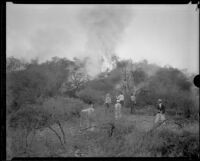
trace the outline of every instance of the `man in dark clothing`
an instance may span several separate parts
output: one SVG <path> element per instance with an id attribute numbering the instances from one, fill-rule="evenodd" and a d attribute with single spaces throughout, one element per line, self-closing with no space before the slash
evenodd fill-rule
<path id="1" fill-rule="evenodd" d="M 109 93 L 107 93 L 105 100 L 106 109 L 105 112 L 111 112 L 111 106 L 110 108 L 111 104 L 111 98 Z"/>
<path id="2" fill-rule="evenodd" d="M 134 107 L 136 104 L 136 98 L 134 94 L 132 93 L 130 98 L 131 100 L 131 114 L 133 114 L 134 108 Z"/>
<path id="3" fill-rule="evenodd" d="M 160 99 L 158 99 L 158 103 L 157 108 L 158 111 L 156 115 L 155 122 L 156 123 L 158 123 L 160 121 L 164 121 L 165 119 L 165 107 L 162 103 L 162 100 Z"/>

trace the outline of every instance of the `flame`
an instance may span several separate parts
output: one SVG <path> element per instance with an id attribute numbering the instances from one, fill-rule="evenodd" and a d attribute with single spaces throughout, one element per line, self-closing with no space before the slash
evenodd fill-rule
<path id="1" fill-rule="evenodd" d="M 110 72 L 116 65 L 116 63 L 113 59 L 112 61 L 112 56 L 110 55 L 103 55 L 102 58 L 101 72 Z"/>

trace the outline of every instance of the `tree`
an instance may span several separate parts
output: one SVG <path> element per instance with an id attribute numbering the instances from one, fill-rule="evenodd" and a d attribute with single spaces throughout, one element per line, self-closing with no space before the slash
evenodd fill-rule
<path id="1" fill-rule="evenodd" d="M 132 75 L 133 69 L 133 64 L 132 60 L 126 60 L 118 62 L 117 67 L 120 69 L 121 77 L 120 90 L 123 91 L 123 92 L 125 96 L 125 106 L 129 106 L 130 100 L 130 95 L 131 93 L 135 93 L 136 92 L 135 79 L 133 73 Z"/>
<path id="2" fill-rule="evenodd" d="M 162 98 L 169 109 L 176 111 L 180 111 L 188 113 L 188 109 L 190 109 L 190 110 L 194 108 L 194 103 L 192 103 L 191 88 L 191 82 L 189 82 L 187 77 L 180 71 L 178 69 L 172 68 L 160 68 L 155 75 L 149 78 L 145 88 L 146 88 L 150 96 L 147 98 L 152 98 L 150 102 L 152 103 L 150 104 L 155 104 L 155 103 L 158 98 Z M 140 95 L 140 99 L 147 104 L 147 102 L 145 102 L 146 98 L 146 96 L 144 96 Z"/>
<path id="3" fill-rule="evenodd" d="M 8 57 L 7 59 L 6 57 L 6 72 L 10 72 L 20 70 L 26 69 L 25 68 L 27 64 L 25 61 L 12 57 Z"/>
<path id="4" fill-rule="evenodd" d="M 135 69 L 137 70 L 131 72 L 134 79 L 134 82 L 136 86 L 141 83 L 145 81 L 146 81 L 147 77 L 147 75 L 140 67 L 139 69 Z"/>
<path id="5" fill-rule="evenodd" d="M 31 147 L 32 141 L 28 141 L 28 137 L 32 132 L 33 134 L 32 138 L 33 137 L 34 137 L 36 130 L 43 128 L 48 124 L 49 124 L 50 117 L 51 116 L 40 108 L 42 107 L 37 107 L 29 105 L 27 105 L 22 108 L 21 108 L 15 113 L 14 113 L 10 116 L 9 123 L 9 127 L 13 128 L 14 129 L 20 129 L 21 132 L 25 134 L 24 141 L 25 139 L 25 145 L 24 149 L 25 151 L 21 153 L 23 153 L 30 154 L 29 147 Z M 18 149 L 16 150 L 20 150 L 22 149 Z"/>
<path id="6" fill-rule="evenodd" d="M 69 69 L 69 75 L 62 85 L 60 91 L 61 89 L 61 93 L 64 93 L 70 95 L 68 96 L 76 97 L 76 93 L 81 89 L 88 80 L 88 75 L 86 74 L 86 70 L 84 70 L 85 64 L 84 60 L 82 61 L 76 58 L 74 58 L 74 64 Z"/>
<path id="7" fill-rule="evenodd" d="M 22 71 L 17 71 L 13 73 L 8 76 L 8 85 L 7 89 L 12 96 L 13 98 L 12 107 L 16 109 L 18 109 L 24 104 L 28 104 L 26 103 L 32 104 L 36 102 L 37 98 L 39 98 L 43 93 L 45 85 L 45 77 L 40 72 L 34 71 L 24 70 Z"/>
<path id="8" fill-rule="evenodd" d="M 66 138 L 64 128 L 63 130 L 64 122 L 69 120 L 75 117 L 80 117 L 80 112 L 83 107 L 86 106 L 83 102 L 77 99 L 72 98 L 68 98 L 60 97 L 61 96 L 53 98 L 52 98 L 45 101 L 42 106 L 43 108 L 50 117 L 51 115 L 49 123 L 50 124 L 46 124 L 46 125 L 50 130 L 54 132 L 59 139 L 62 146 L 65 147 L 66 142 Z M 52 124 L 55 124 L 60 128 L 61 134 L 53 128 Z"/>

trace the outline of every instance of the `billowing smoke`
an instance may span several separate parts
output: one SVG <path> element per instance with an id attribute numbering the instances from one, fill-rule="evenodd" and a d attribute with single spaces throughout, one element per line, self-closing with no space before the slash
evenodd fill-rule
<path id="1" fill-rule="evenodd" d="M 73 57 L 87 59 L 86 66 L 89 75 L 93 77 L 103 71 L 110 70 L 115 64 L 112 60 L 112 56 L 115 55 L 116 46 L 119 44 L 125 29 L 131 20 L 132 9 L 126 5 L 67 5 L 46 7 L 28 6 L 18 6 L 11 5 L 9 9 L 7 21 L 7 41 L 8 39 L 7 48 L 7 55 L 15 55 L 19 58 L 24 58 L 28 61 L 37 57 L 40 63 L 50 59 L 55 56 L 61 57 L 65 57 L 69 59 L 73 59 Z"/>
<path id="2" fill-rule="evenodd" d="M 131 16 L 130 9 L 128 6 L 107 5 L 100 5 L 96 6 L 91 6 L 83 9 L 80 13 L 80 21 L 84 28 L 87 33 L 88 39 L 86 46 L 86 55 L 89 55 L 89 59 L 88 59 L 86 67 L 89 75 L 91 76 L 95 76 L 101 72 L 108 70 L 111 70 L 115 64 L 116 63 L 112 62 L 112 58 L 115 54 L 115 49 L 118 44 L 126 27 L 127 27 L 130 21 Z"/>

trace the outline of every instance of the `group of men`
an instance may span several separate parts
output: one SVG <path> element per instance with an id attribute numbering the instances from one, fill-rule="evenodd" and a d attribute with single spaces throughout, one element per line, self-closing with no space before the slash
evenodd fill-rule
<path id="1" fill-rule="evenodd" d="M 156 107 L 157 109 L 157 113 L 155 117 L 155 121 L 153 122 L 158 123 L 160 121 L 165 121 L 165 106 L 163 104 L 161 99 L 158 99 L 158 102 Z M 117 119 L 121 118 L 122 114 L 121 116 L 121 109 L 124 105 L 124 96 L 122 92 L 121 92 L 119 96 L 116 97 L 115 112 L 115 119 Z M 130 98 L 131 103 L 130 104 L 130 113 L 133 114 L 135 112 L 136 98 L 135 94 L 131 93 Z M 112 111 L 110 110 L 111 108 L 111 98 L 109 92 L 106 96 L 105 102 L 107 110 L 108 111 Z"/>
<path id="2" fill-rule="evenodd" d="M 119 92 L 121 93 L 117 96 L 116 97 L 116 104 L 114 105 L 114 109 L 115 119 L 117 120 L 121 118 L 122 116 L 121 110 L 124 106 L 124 96 L 122 92 Z M 165 119 L 165 106 L 163 104 L 161 99 L 158 99 L 158 103 L 156 107 L 157 107 L 157 112 L 154 123 L 158 123 L 160 121 L 164 121 Z M 91 119 L 92 118 L 91 116 L 93 112 L 94 114 L 94 109 L 93 104 L 94 103 L 90 102 L 90 107 L 86 109 L 82 110 L 82 113 L 85 113 L 87 116 L 87 126 L 92 126 L 93 122 Z M 105 99 L 105 104 L 106 108 L 105 109 L 105 113 L 107 113 L 113 111 L 112 105 L 112 101 L 111 97 L 109 93 L 107 93 Z M 133 114 L 135 112 L 136 98 L 135 94 L 131 93 L 130 98 L 131 102 L 131 106 L 130 113 Z M 93 132 L 93 127 L 91 129 Z"/>
<path id="3" fill-rule="evenodd" d="M 116 96 L 115 112 L 115 119 L 117 119 L 121 118 L 121 109 L 124 105 L 124 96 L 122 92 L 118 95 L 120 96 Z M 106 111 L 112 111 L 111 108 L 112 110 L 111 103 L 111 98 L 109 92 L 106 96 L 105 101 L 106 109 L 107 107 Z M 136 104 L 136 98 L 134 94 L 132 93 L 130 97 L 131 103 L 131 114 L 135 113 L 134 112 L 134 107 Z"/>

